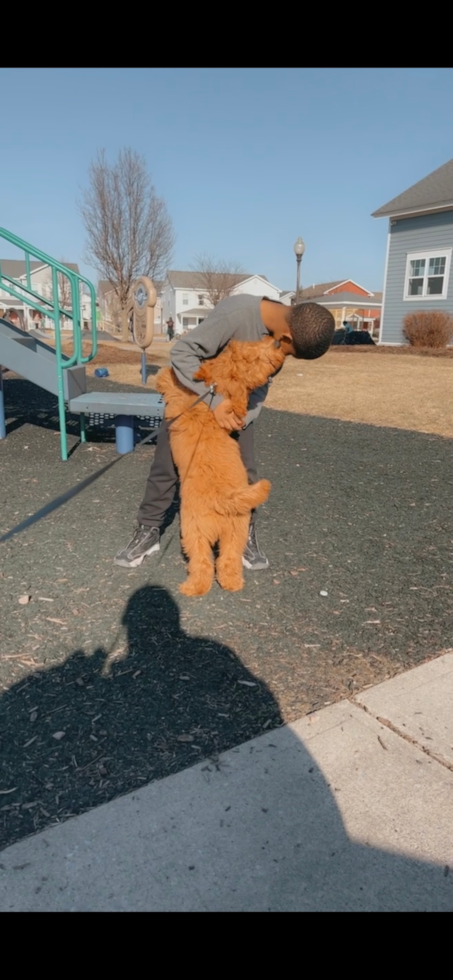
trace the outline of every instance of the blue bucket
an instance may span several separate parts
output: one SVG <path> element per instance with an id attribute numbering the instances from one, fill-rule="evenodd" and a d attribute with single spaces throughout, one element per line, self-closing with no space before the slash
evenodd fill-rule
<path id="1" fill-rule="evenodd" d="M 94 374 L 97 378 L 104 378 L 109 376 L 109 372 L 107 368 L 103 367 L 101 368 L 95 369 Z"/>

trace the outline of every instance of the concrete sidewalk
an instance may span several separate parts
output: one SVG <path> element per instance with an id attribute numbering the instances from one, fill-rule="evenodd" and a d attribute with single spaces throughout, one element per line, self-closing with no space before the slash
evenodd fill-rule
<path id="1" fill-rule="evenodd" d="M 352 701 L 343 701 L 229 751 L 213 762 L 209 760 L 8 848 L 0 854 L 0 911 L 453 911 L 453 652 L 367 691 Z"/>

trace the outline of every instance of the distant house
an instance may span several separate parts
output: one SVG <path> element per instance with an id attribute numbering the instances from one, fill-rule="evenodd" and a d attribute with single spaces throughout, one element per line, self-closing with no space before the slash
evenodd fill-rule
<path id="1" fill-rule="evenodd" d="M 453 314 L 453 288 L 451 262 L 453 243 L 453 160 L 451 160 L 372 213 L 374 217 L 386 217 L 389 221 L 389 227 L 385 270 L 383 306 L 381 321 L 380 343 L 399 345 L 406 343 L 403 333 L 403 319 L 406 314 L 418 310 L 442 310 Z"/>
<path id="2" fill-rule="evenodd" d="M 17 313 L 20 325 L 26 330 L 38 324 L 45 326 L 53 326 L 53 319 L 49 317 L 44 318 L 23 300 L 22 301 L 12 296 L 0 286 L 0 308 L 3 313 L 11 310 Z M 52 295 L 52 280 L 49 266 L 38 261 L 30 261 L 30 271 L 31 287 L 34 292 L 45 298 L 51 299 Z M 26 266 L 24 260 L 18 260 L 0 259 L 1 273 L 17 281 L 15 287 L 20 293 L 21 284 L 26 288 Z M 64 308 L 71 310 L 71 295 L 68 283 L 64 276 L 59 275 L 60 304 Z M 82 317 L 88 320 L 91 316 L 91 306 L 88 296 L 82 295 Z M 72 271 L 79 273 L 79 266 L 74 263 L 63 263 Z M 63 318 L 63 327 L 70 327 L 71 323 L 70 318 Z"/>
<path id="3" fill-rule="evenodd" d="M 328 308 L 334 316 L 336 329 L 340 328 L 345 319 L 358 330 L 365 326 L 371 333 L 379 321 L 381 313 L 382 293 L 378 292 L 372 292 L 351 279 L 314 284 L 300 291 L 300 302 L 315 302 Z M 295 292 L 287 292 L 281 294 L 281 301 L 290 306 L 295 300 Z"/>
<path id="4" fill-rule="evenodd" d="M 295 292 L 291 290 L 285 290 L 280 293 L 279 299 L 281 303 L 288 306 L 292 305 L 295 296 Z"/>
<path id="5" fill-rule="evenodd" d="M 171 316 L 176 326 L 176 332 L 180 333 L 192 329 L 204 320 L 209 312 L 213 307 L 206 284 L 206 278 L 199 272 L 186 272 L 169 270 L 162 291 L 162 306 L 165 323 Z M 232 283 L 231 294 L 237 295 L 243 293 L 267 297 L 278 300 L 280 296 L 280 290 L 261 275 L 242 274 L 231 276 Z M 225 276 L 221 273 L 219 277 L 224 284 Z"/>
<path id="6" fill-rule="evenodd" d="M 6 289 L 2 288 L 0 282 L 0 316 L 4 316 L 9 310 L 13 310 L 17 312 L 19 322 L 21 326 L 32 325 L 32 319 L 29 315 L 30 308 L 24 306 L 24 303 L 11 296 Z M 0 259 L 0 266 L 1 270 L 4 275 L 17 280 L 26 272 L 25 260 L 20 260 Z M 42 263 L 34 261 L 30 261 L 30 268 L 33 278 L 35 272 L 42 267 Z"/>

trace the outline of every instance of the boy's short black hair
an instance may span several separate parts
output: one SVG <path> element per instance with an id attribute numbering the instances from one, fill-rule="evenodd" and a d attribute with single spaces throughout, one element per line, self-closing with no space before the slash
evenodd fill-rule
<path id="1" fill-rule="evenodd" d="M 327 309 L 319 304 L 308 302 L 299 304 L 289 308 L 287 319 L 297 358 L 306 359 L 315 359 L 323 355 L 331 345 L 335 330 L 335 322 L 332 313 Z"/>

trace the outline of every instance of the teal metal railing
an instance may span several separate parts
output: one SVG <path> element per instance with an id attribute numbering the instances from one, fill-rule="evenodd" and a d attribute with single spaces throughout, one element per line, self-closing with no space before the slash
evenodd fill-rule
<path id="1" fill-rule="evenodd" d="M 25 260 L 25 275 L 16 279 L 5 274 L 0 266 L 0 288 L 23 303 L 53 320 L 55 333 L 56 368 L 58 383 L 58 396 L 61 454 L 63 461 L 68 459 L 64 383 L 64 371 L 75 365 L 82 365 L 90 361 L 97 355 L 96 299 L 95 290 L 91 282 L 87 279 L 5 229 L 0 228 L 0 238 L 23 251 Z M 49 267 L 52 287 L 52 298 L 45 298 L 32 288 L 30 257 Z M 84 286 L 88 287 L 91 300 L 91 341 L 89 353 L 84 356 L 82 339 L 83 335 L 81 315 L 81 293 Z M 72 353 L 68 355 L 62 352 L 61 321 L 63 316 L 72 322 Z M 71 298 L 68 308 L 60 307 L 60 276 L 65 276 L 69 283 Z M 80 433 L 82 442 L 86 441 L 85 424 L 85 416 L 80 414 Z"/>

